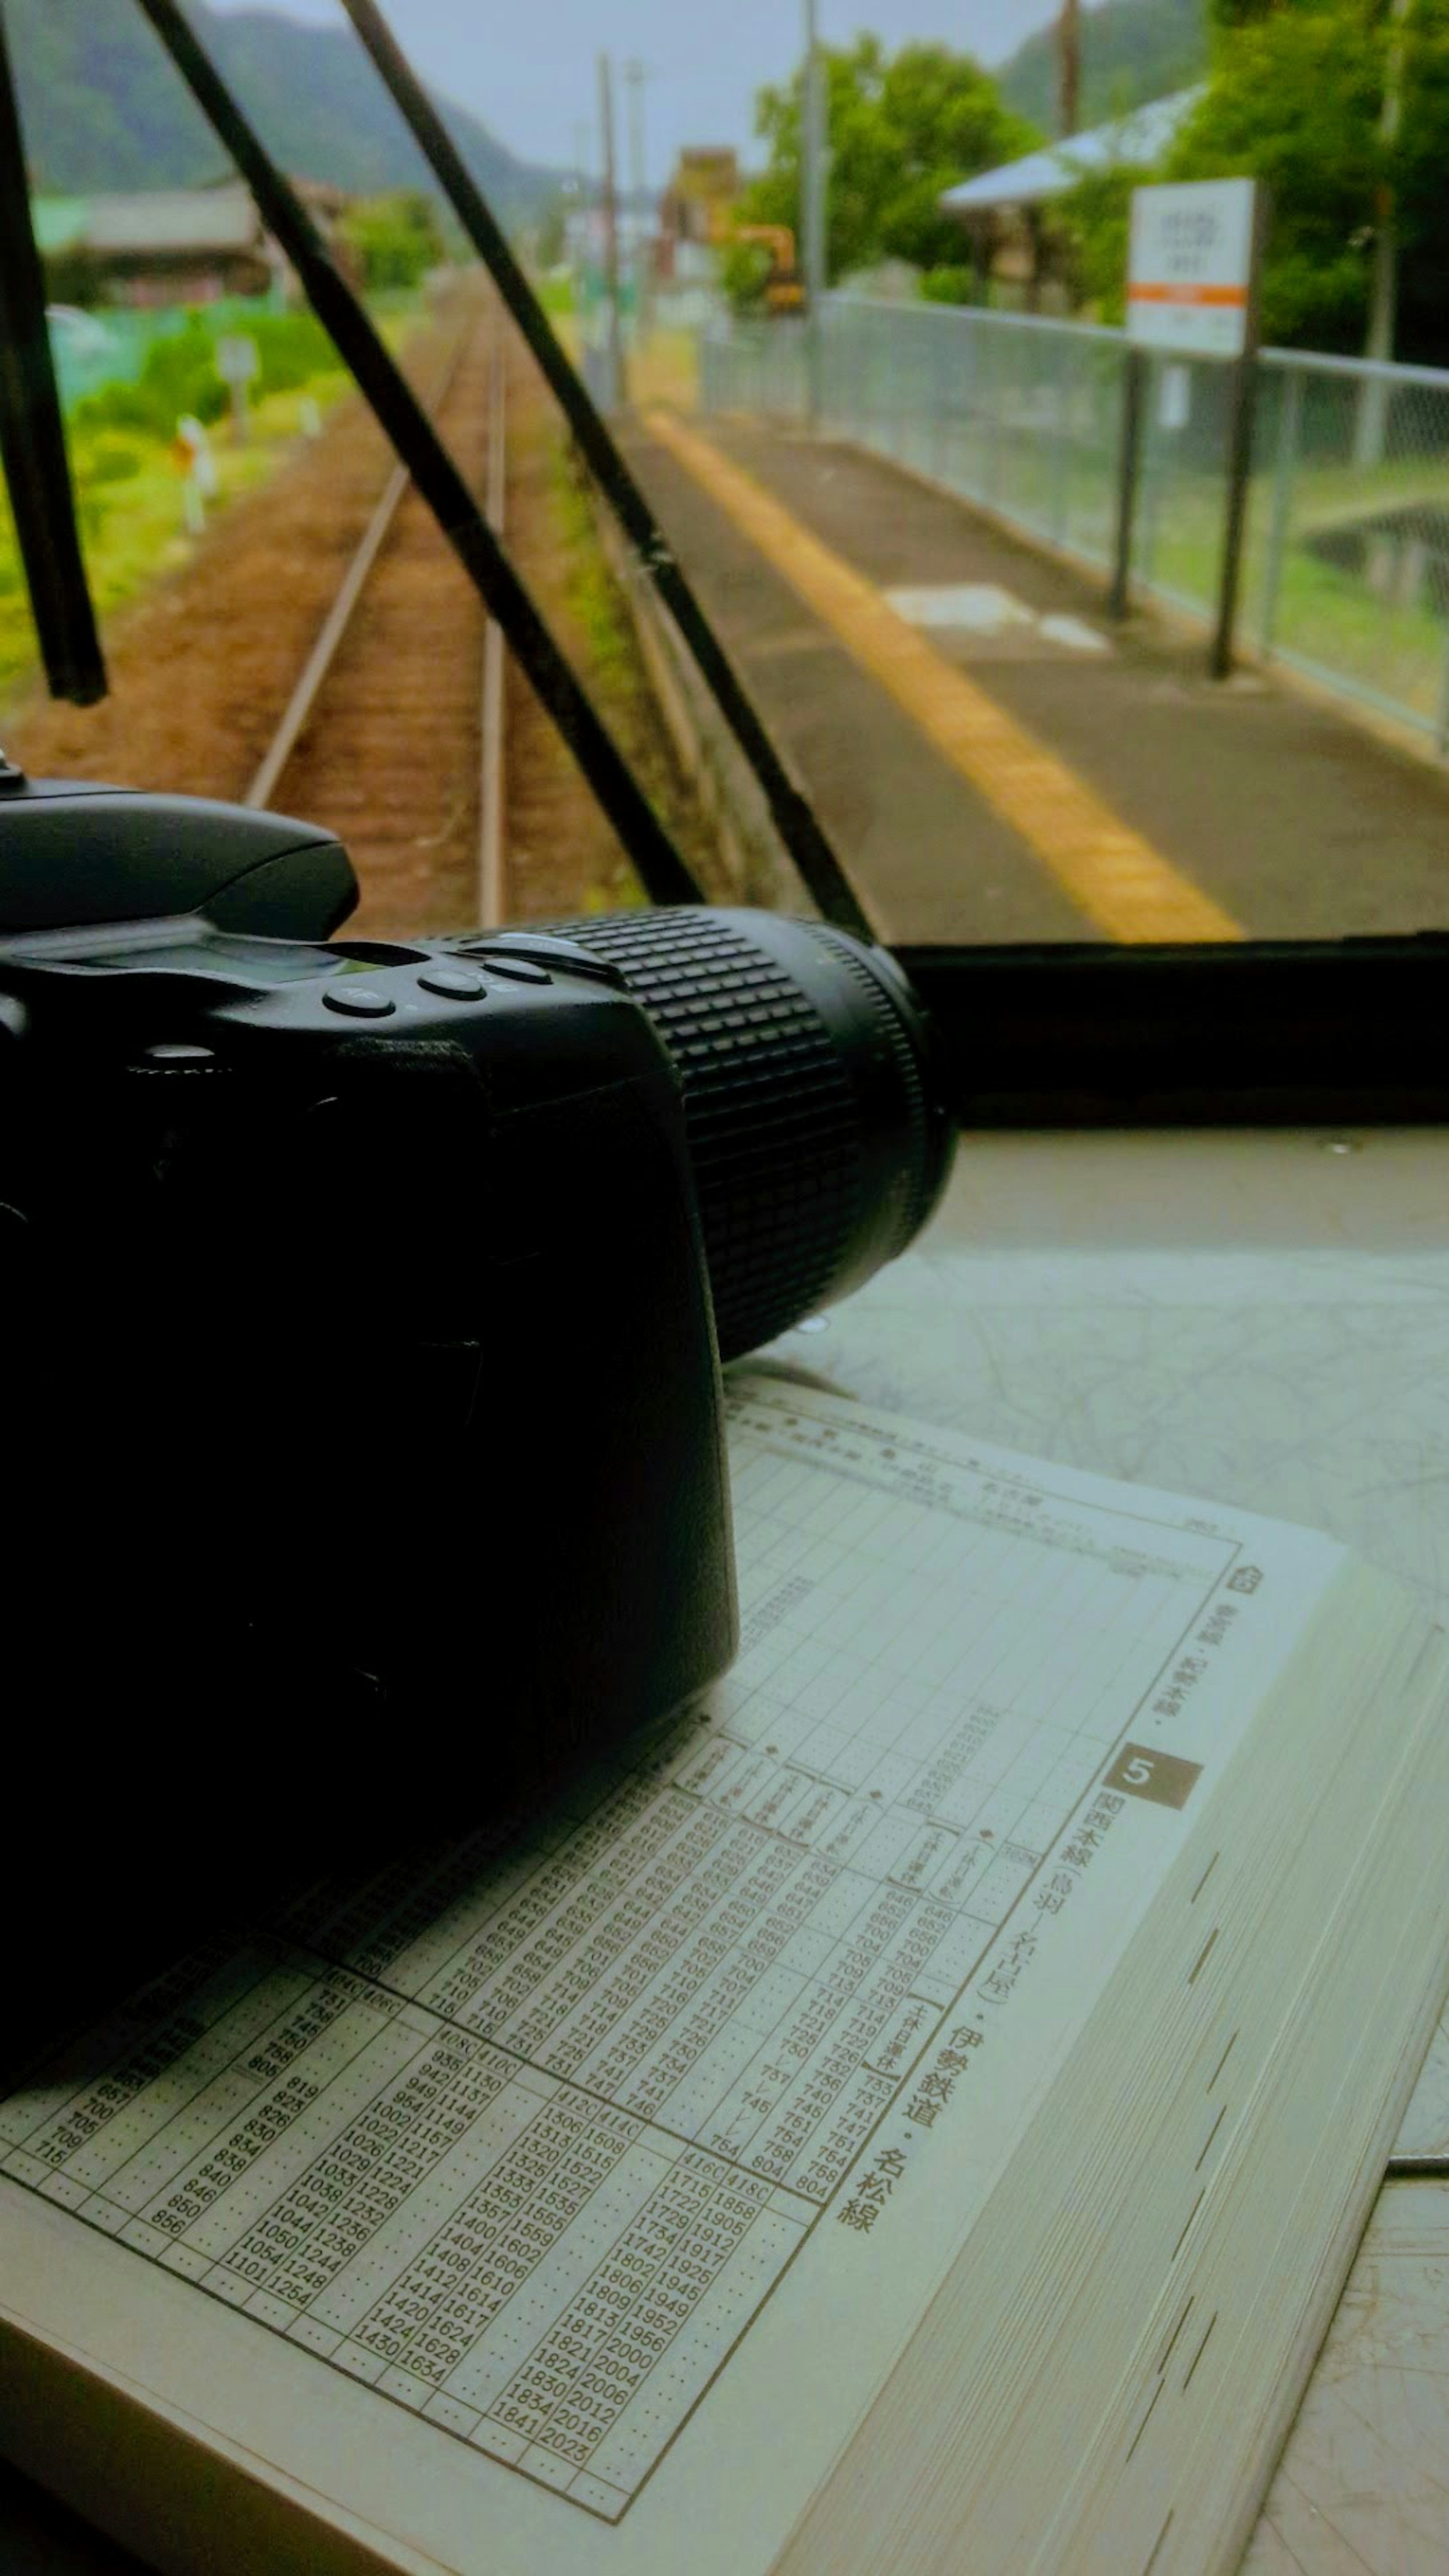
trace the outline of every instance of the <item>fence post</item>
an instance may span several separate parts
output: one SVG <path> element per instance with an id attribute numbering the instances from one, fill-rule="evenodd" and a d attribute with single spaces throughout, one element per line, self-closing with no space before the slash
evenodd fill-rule
<path id="1" fill-rule="evenodd" d="M 985 497 L 989 505 L 995 506 L 999 482 L 999 457 L 1001 430 L 1000 372 L 996 360 L 1001 351 L 1004 334 L 998 333 L 994 345 L 988 334 L 983 344 L 983 350 L 990 350 L 987 387 L 989 406 L 986 423 Z"/>
<path id="2" fill-rule="evenodd" d="M 1271 657 L 1291 506 L 1292 485 L 1297 458 L 1303 372 L 1295 365 L 1285 371 L 1276 450 L 1273 493 L 1264 580 L 1260 646 L 1264 661 Z"/>
<path id="3" fill-rule="evenodd" d="M 1149 423 L 1145 460 L 1141 473 L 1141 489 L 1137 523 L 1133 539 L 1133 569 L 1141 591 L 1151 592 L 1154 586 L 1156 549 L 1168 450 L 1164 438 L 1152 436 Z M 1144 379 L 1144 404 L 1151 387 L 1150 369 Z"/>
<path id="4" fill-rule="evenodd" d="M 1446 629 L 1440 677 L 1439 699 L 1434 737 L 1436 753 L 1441 759 L 1449 758 L 1449 628 Z"/>
<path id="5" fill-rule="evenodd" d="M 1068 514 L 1067 506 L 1070 459 L 1070 426 L 1071 398 L 1074 385 L 1074 343 L 1065 333 L 1062 339 L 1059 364 L 1056 373 L 1057 411 L 1051 525 L 1053 539 L 1060 544 L 1065 534 Z"/>
<path id="6" fill-rule="evenodd" d="M 1253 182 L 1251 239 L 1242 350 L 1233 362 L 1227 439 L 1225 508 L 1216 618 L 1208 665 L 1210 676 L 1221 681 L 1231 674 L 1238 585 L 1249 504 L 1253 433 L 1259 377 L 1258 347 L 1261 317 L 1261 275 L 1268 223 L 1268 194 L 1262 182 Z"/>
<path id="7" fill-rule="evenodd" d="M 1113 576 L 1107 603 L 1109 614 L 1120 619 L 1129 614 L 1133 523 L 1136 502 L 1146 362 L 1146 350 L 1128 341 L 1123 347 L 1122 413 L 1119 458 L 1117 516 Z"/>

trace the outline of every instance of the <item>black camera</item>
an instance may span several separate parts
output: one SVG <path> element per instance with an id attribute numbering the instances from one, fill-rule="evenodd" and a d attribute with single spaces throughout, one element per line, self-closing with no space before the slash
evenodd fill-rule
<path id="1" fill-rule="evenodd" d="M 20 1737 L 39 1749 L 52 1844 L 152 1851 L 173 1893 L 183 1850 L 206 1882 L 237 1848 L 285 1864 L 322 1818 L 471 1817 L 515 1806 L 584 1754 L 687 1700 L 727 1666 L 737 1634 L 719 1366 L 861 1281 L 912 1238 L 943 1185 L 953 1133 L 920 1009 L 890 956 L 826 927 L 745 911 L 678 908 L 400 946 L 331 938 L 357 897 L 346 853 L 323 831 L 239 808 L 18 778 L 0 793 L 0 1257 L 5 1323 L 12 1646 L 31 1673 Z"/>

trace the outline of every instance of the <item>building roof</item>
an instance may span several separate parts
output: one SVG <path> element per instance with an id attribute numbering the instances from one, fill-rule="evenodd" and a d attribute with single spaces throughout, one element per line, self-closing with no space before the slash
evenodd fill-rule
<path id="1" fill-rule="evenodd" d="M 733 147 L 683 147 L 679 152 L 667 191 L 680 199 L 708 199 L 737 194 L 740 185 L 737 153 Z"/>
<path id="2" fill-rule="evenodd" d="M 239 253 L 258 247 L 262 236 L 261 221 L 249 190 L 237 181 L 209 188 L 93 195 L 87 202 L 82 238 L 88 251 L 102 255 Z"/>
<path id="3" fill-rule="evenodd" d="M 945 192 L 939 201 L 943 211 L 961 215 L 1035 204 L 1067 192 L 1085 175 L 1120 166 L 1150 168 L 1173 141 L 1204 92 L 1200 84 L 1140 106 L 1095 129 L 1042 148 L 1011 163 L 979 175 Z"/>
<path id="4" fill-rule="evenodd" d="M 88 211 L 87 203 L 82 197 L 34 196 L 31 201 L 32 228 L 37 248 L 44 255 L 51 255 L 69 248 L 83 235 Z"/>

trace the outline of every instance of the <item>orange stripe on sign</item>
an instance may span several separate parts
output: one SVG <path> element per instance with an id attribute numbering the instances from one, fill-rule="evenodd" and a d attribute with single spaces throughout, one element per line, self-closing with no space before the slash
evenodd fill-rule
<path id="1" fill-rule="evenodd" d="M 1129 301 L 1174 303 L 1178 304 L 1239 307 L 1246 305 L 1247 288 L 1237 285 L 1157 283 L 1133 283 L 1129 288 Z"/>

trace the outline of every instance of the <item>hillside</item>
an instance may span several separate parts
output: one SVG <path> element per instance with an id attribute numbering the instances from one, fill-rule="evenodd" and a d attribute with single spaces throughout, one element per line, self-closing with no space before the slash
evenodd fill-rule
<path id="1" fill-rule="evenodd" d="M 6 26 L 16 69 L 28 156 L 36 185 L 61 193 L 196 184 L 225 170 L 225 156 L 134 0 L 4 0 Z M 365 193 L 431 183 L 424 164 L 351 29 L 310 27 L 265 10 L 220 14 L 194 0 L 191 13 L 214 58 L 280 163 L 291 173 Z M 471 115 L 440 100 L 463 159 L 497 211 L 511 221 L 535 212 L 562 175 L 516 159 Z"/>
<path id="2" fill-rule="evenodd" d="M 1203 76 L 1208 48 L 1205 0 L 1103 0 L 1103 6 L 1084 8 L 1081 16 L 1082 62 L 1080 126 L 1085 130 L 1101 123 L 1123 109 L 1183 88 Z M 1028 38 L 995 74 L 1008 104 L 1050 134 L 1057 131 L 1058 76 L 1055 31 L 1047 28 Z"/>

